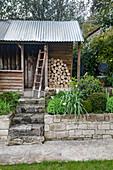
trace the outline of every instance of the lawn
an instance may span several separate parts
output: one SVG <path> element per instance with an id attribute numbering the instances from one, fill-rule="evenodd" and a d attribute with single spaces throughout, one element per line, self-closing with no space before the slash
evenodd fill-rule
<path id="1" fill-rule="evenodd" d="M 72 161 L 68 162 L 44 162 L 37 164 L 39 163 L 28 164 L 24 164 L 8 165 L 0 165 L 0 170 L 113 170 L 113 160 L 109 160 L 99 161 L 93 160 L 95 161 L 91 161 L 81 162 L 80 161 L 76 162 Z"/>

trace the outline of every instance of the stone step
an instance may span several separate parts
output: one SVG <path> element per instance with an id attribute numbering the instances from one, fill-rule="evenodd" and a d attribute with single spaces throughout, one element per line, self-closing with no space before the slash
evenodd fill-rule
<path id="1" fill-rule="evenodd" d="M 45 113 L 45 106 L 41 105 L 35 105 L 31 104 L 33 105 L 18 105 L 16 109 L 16 113 Z"/>
<path id="2" fill-rule="evenodd" d="M 21 124 L 40 124 L 44 123 L 44 114 L 22 114 L 15 116 L 12 121 L 12 125 Z"/>
<path id="3" fill-rule="evenodd" d="M 9 136 L 12 138 L 10 139 L 20 138 L 22 136 L 43 136 L 44 134 L 44 124 L 26 124 L 28 125 L 23 124 L 21 125 L 15 125 L 11 127 L 10 126 L 9 132 Z"/>
<path id="4" fill-rule="evenodd" d="M 32 97 L 35 98 L 38 98 L 38 91 L 36 91 L 38 90 L 34 91 L 34 97 L 33 97 L 32 94 L 32 89 L 25 89 L 24 92 L 24 97 L 27 98 L 32 98 Z M 40 97 L 44 97 L 45 93 L 44 91 L 41 91 L 41 93 Z"/>
<path id="5" fill-rule="evenodd" d="M 43 98 L 37 99 L 33 98 L 29 99 L 31 98 L 20 98 L 18 102 L 20 104 L 24 104 L 37 105 L 45 106 L 45 99 Z"/>
<path id="6" fill-rule="evenodd" d="M 44 141 L 44 136 L 22 136 L 17 138 L 15 137 L 12 138 L 11 136 L 8 136 L 8 145 L 16 145 L 29 144 L 42 144 Z"/>

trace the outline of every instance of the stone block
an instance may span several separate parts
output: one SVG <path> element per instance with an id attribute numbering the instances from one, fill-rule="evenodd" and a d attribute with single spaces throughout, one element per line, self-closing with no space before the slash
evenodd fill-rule
<path id="1" fill-rule="evenodd" d="M 49 131 L 49 125 L 45 125 L 44 129 L 46 132 Z"/>
<path id="2" fill-rule="evenodd" d="M 103 139 L 113 138 L 112 137 L 111 135 L 103 135 Z"/>
<path id="3" fill-rule="evenodd" d="M 65 130 L 65 124 L 63 123 L 53 123 L 55 124 L 50 124 L 50 130 L 53 131 L 60 131 Z"/>
<path id="4" fill-rule="evenodd" d="M 45 115 L 44 118 L 45 125 L 46 124 L 54 123 L 53 122 L 53 116 L 49 115 Z"/>
<path id="5" fill-rule="evenodd" d="M 103 135 L 106 134 L 105 130 L 101 129 L 97 129 L 96 131 L 95 129 L 95 134 L 99 135 Z"/>
<path id="6" fill-rule="evenodd" d="M 75 130 L 75 136 L 79 136 L 83 135 L 83 130 Z"/>
<path id="7" fill-rule="evenodd" d="M 106 113 L 104 113 L 104 120 L 108 122 L 110 121 L 110 115 Z"/>
<path id="8" fill-rule="evenodd" d="M 7 136 L 0 136 L 0 140 L 1 142 L 6 141 L 7 141 Z"/>
<path id="9" fill-rule="evenodd" d="M 109 114 L 110 118 L 110 122 L 112 122 L 113 124 L 113 113 L 111 113 Z"/>
<path id="10" fill-rule="evenodd" d="M 104 114 L 95 114 L 96 121 L 99 122 L 104 121 Z"/>
<path id="11" fill-rule="evenodd" d="M 87 122 L 86 124 L 80 123 L 78 125 L 78 129 L 87 129 Z"/>
<path id="12" fill-rule="evenodd" d="M 113 122 L 110 126 L 110 129 L 113 129 Z"/>
<path id="13" fill-rule="evenodd" d="M 94 123 L 87 123 L 87 129 L 95 129 L 93 130 L 97 129 L 97 125 L 96 122 Z"/>
<path id="14" fill-rule="evenodd" d="M 8 130 L 0 130 L 0 136 L 7 136 L 8 134 Z"/>
<path id="15" fill-rule="evenodd" d="M 45 136 L 46 140 L 49 139 L 49 140 L 52 139 L 56 139 L 57 137 L 57 136 L 56 132 L 50 131 L 49 132 L 45 132 Z"/>
<path id="16" fill-rule="evenodd" d="M 74 130 L 70 130 L 69 133 L 69 137 L 73 137 L 75 135 L 75 131 Z"/>
<path id="17" fill-rule="evenodd" d="M 81 122 L 86 122 L 87 115 L 80 115 L 78 121 Z"/>
<path id="18" fill-rule="evenodd" d="M 90 114 L 86 115 L 86 120 L 91 122 L 95 122 L 96 120 L 96 115 L 94 114 Z"/>
<path id="19" fill-rule="evenodd" d="M 110 123 L 104 124 L 106 123 L 98 125 L 98 129 L 110 129 Z"/>
<path id="20" fill-rule="evenodd" d="M 69 134 L 68 135 L 68 131 L 65 131 L 61 132 L 57 132 L 57 139 L 63 139 L 66 138 L 64 139 L 68 138 Z"/>
<path id="21" fill-rule="evenodd" d="M 83 130 L 83 135 L 93 135 L 94 134 L 94 130 Z"/>
<path id="22" fill-rule="evenodd" d="M 99 135 L 95 134 L 93 135 L 93 139 L 103 139 L 103 135 Z"/>
<path id="23" fill-rule="evenodd" d="M 113 135 L 113 130 L 106 130 L 106 133 L 104 134 Z"/>
<path id="24" fill-rule="evenodd" d="M 66 126 L 66 130 L 71 130 L 78 129 L 78 125 L 75 123 L 68 123 Z"/>
<path id="25" fill-rule="evenodd" d="M 0 122 L 0 128 L 1 130 L 5 130 L 9 129 L 10 121 L 9 119 L 4 120 L 6 119 L 1 119 Z"/>
<path id="26" fill-rule="evenodd" d="M 61 116 L 59 115 L 54 115 L 54 122 L 56 123 L 61 121 Z"/>

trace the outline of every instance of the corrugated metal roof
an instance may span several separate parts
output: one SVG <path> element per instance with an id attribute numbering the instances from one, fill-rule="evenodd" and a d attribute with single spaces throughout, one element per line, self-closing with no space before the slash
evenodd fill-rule
<path id="1" fill-rule="evenodd" d="M 0 40 L 3 41 L 27 41 L 46 42 L 67 42 L 80 41 L 84 41 L 79 25 L 77 21 L 62 21 L 64 22 L 58 21 L 27 21 L 13 20 L 11 21 L 0 21 Z"/>

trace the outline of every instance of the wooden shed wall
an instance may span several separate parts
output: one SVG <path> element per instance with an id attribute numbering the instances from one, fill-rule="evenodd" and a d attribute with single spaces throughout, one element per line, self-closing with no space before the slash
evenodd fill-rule
<path id="1" fill-rule="evenodd" d="M 18 72 L 14 71 L 11 72 L 10 70 L 10 72 L 6 71 L 0 71 L 0 93 L 3 92 L 8 91 L 12 91 L 20 93 L 24 92 L 23 91 L 23 87 L 24 89 L 23 84 L 23 80 L 24 82 L 23 77 L 23 73 L 22 71 Z"/>
<path id="2" fill-rule="evenodd" d="M 63 43 L 48 43 L 48 58 L 61 59 L 64 63 L 65 64 L 66 64 L 68 68 L 71 75 L 72 75 L 72 71 L 73 57 L 73 42 L 70 43 L 69 41 L 69 43 L 67 42 Z"/>

